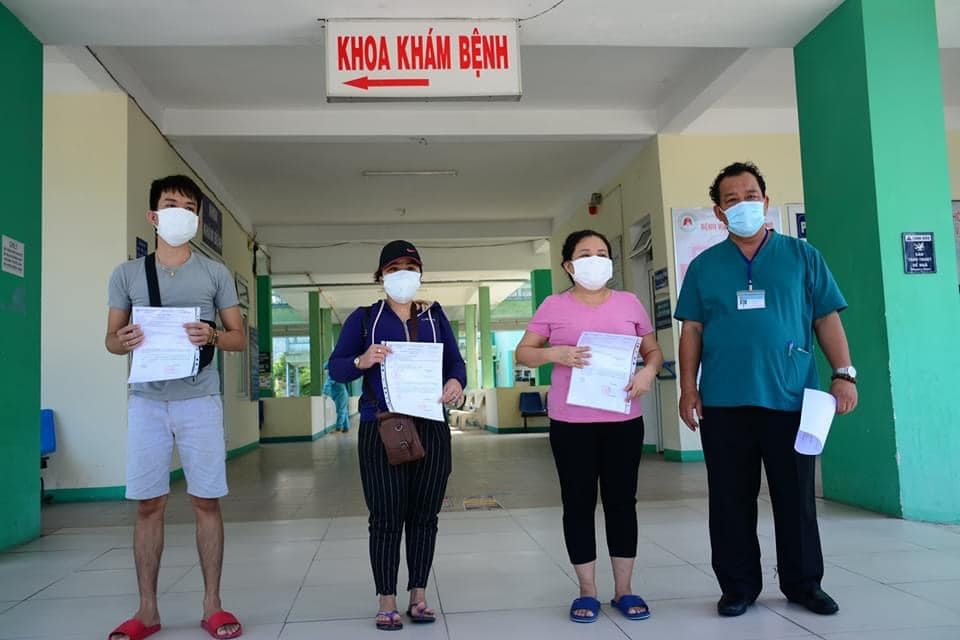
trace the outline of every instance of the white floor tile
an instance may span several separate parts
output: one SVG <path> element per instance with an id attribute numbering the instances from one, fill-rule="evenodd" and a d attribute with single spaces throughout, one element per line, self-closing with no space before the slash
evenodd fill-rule
<path id="1" fill-rule="evenodd" d="M 596 622 L 586 624 L 569 621 L 569 607 L 552 607 L 531 609 L 503 611 L 490 611 L 475 613 L 446 614 L 450 640 L 487 640 L 491 639 L 510 640 L 623 640 L 624 634 L 604 615 L 599 616 Z"/>
<path id="2" fill-rule="evenodd" d="M 696 638 L 700 640 L 771 640 L 784 638 L 813 637 L 807 630 L 762 606 L 751 606 L 744 615 L 733 618 L 721 618 L 716 613 L 716 597 L 703 598 L 649 601 L 652 616 L 646 621 L 631 621 L 624 618 L 615 610 L 609 610 L 608 615 L 628 637 L 638 640 L 646 640 L 650 638 Z"/>
<path id="3" fill-rule="evenodd" d="M 381 637 L 385 635 L 374 627 L 374 612 L 367 617 L 354 619 L 288 623 L 284 628 L 279 640 L 316 640 L 320 638 L 326 638 L 338 640 L 368 640 Z M 415 628 L 405 619 L 404 629 L 387 638 L 395 638 L 410 637 L 413 633 L 418 640 L 448 640 L 447 629 L 442 616 L 436 622 L 430 625 L 420 625 Z"/>
<path id="4" fill-rule="evenodd" d="M 436 584 L 441 594 L 443 609 L 446 613 L 550 607 L 567 604 L 578 595 L 576 582 L 557 568 L 550 573 L 510 575 L 509 571 L 465 574 L 457 573 L 450 575 L 437 572 Z"/>
<path id="5" fill-rule="evenodd" d="M 25 637 L 56 638 L 71 634 L 94 638 L 105 637 L 115 627 L 135 612 L 138 604 L 138 596 L 110 596 L 94 598 L 74 598 L 47 600 L 32 600 L 22 603 L 0 615 L 0 638 L 4 639 Z"/>
<path id="6" fill-rule="evenodd" d="M 378 600 L 372 579 L 365 584 L 355 583 L 336 585 L 324 585 L 313 587 L 304 587 L 297 596 L 287 622 L 301 622 L 329 620 L 362 619 L 369 624 L 368 630 L 373 628 L 373 621 L 378 609 Z M 431 584 L 427 591 L 427 601 L 432 608 L 440 612 L 439 600 L 435 586 Z M 397 597 L 398 609 L 402 614 L 408 603 L 408 595 L 402 591 Z M 401 591 L 405 585 L 405 580 L 402 575 L 398 587 Z"/>
<path id="7" fill-rule="evenodd" d="M 957 640 L 960 636 L 960 625 L 950 627 L 911 627 L 907 635 L 902 629 L 881 631 L 874 630 L 863 632 L 854 632 L 834 633 L 823 635 L 824 640 L 904 640 L 905 636 L 912 640 Z"/>
<path id="8" fill-rule="evenodd" d="M 895 588 L 917 596 L 927 601 L 939 604 L 955 611 L 960 611 L 960 579 L 956 580 L 936 581 L 929 581 L 895 584 L 889 585 Z"/>
<path id="9" fill-rule="evenodd" d="M 15 571 L 5 571 L 0 566 L 0 600 L 7 601 L 13 600 L 17 601 L 24 600 L 54 583 L 65 576 L 67 572 L 60 570 L 39 568 L 35 570 L 25 569 L 19 569 Z"/>
<path id="10" fill-rule="evenodd" d="M 452 554 L 478 552 L 493 552 L 539 550 L 538 543 L 525 533 L 474 533 L 470 534 L 446 534 L 438 536 L 436 554 Z"/>
<path id="11" fill-rule="evenodd" d="M 232 590 L 297 589 L 302 586 L 309 564 L 286 561 L 278 564 L 252 563 L 224 564 L 221 581 L 222 588 Z M 202 568 L 195 566 L 182 578 L 168 590 L 171 592 L 203 591 Z"/>
<path id="12" fill-rule="evenodd" d="M 128 546 L 113 548 L 81 567 L 79 571 L 98 571 L 116 569 L 135 569 L 135 564 L 131 538 L 128 542 Z M 189 567 L 198 564 L 198 553 L 195 545 L 183 546 L 177 546 L 165 545 L 161 559 L 161 567 Z"/>
<path id="13" fill-rule="evenodd" d="M 283 624 L 298 593 L 296 589 L 286 590 L 269 589 L 252 590 L 224 590 L 220 593 L 223 607 L 234 614 L 245 628 L 250 625 Z M 203 613 L 202 604 L 202 593 L 198 592 L 163 593 L 158 600 L 164 626 L 175 625 L 189 628 L 195 626 L 199 631 L 199 624 Z"/>
<path id="14" fill-rule="evenodd" d="M 819 635 L 851 631 L 862 632 L 875 630 L 906 629 L 912 630 L 920 626 L 960 626 L 960 612 L 956 612 L 885 585 L 835 588 L 830 593 L 841 607 L 838 614 L 827 616 L 816 615 L 799 606 L 780 599 L 764 602 L 774 611 Z"/>
<path id="15" fill-rule="evenodd" d="M 138 595 L 136 569 L 120 569 L 116 570 L 75 572 L 65 577 L 36 594 L 31 599 L 71 598 L 101 596 Z M 158 593 L 164 593 L 190 571 L 187 567 L 161 568 L 158 577 Z"/>
<path id="16" fill-rule="evenodd" d="M 895 553 L 862 553 L 831 557 L 831 563 L 854 572 L 884 583 L 912 582 L 926 580 L 948 580 L 960 576 L 960 557 L 937 551 L 924 550 L 920 551 L 902 551 Z"/>

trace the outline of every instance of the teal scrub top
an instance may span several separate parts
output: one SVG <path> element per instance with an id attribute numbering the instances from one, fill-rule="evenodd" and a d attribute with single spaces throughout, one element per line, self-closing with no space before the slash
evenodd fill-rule
<path id="1" fill-rule="evenodd" d="M 682 321 L 695 321 L 703 324 L 700 388 L 703 406 L 730 407 L 750 406 L 786 411 L 800 411 L 804 388 L 819 388 L 814 356 L 814 320 L 846 308 L 847 304 L 821 254 L 809 243 L 771 231 L 752 261 L 748 261 L 733 241 L 728 239 L 704 251 L 690 264 L 679 294 L 675 318 Z M 762 293 L 764 308 L 738 309 L 738 293 L 749 290 L 748 277 L 752 280 L 753 300 L 757 301 Z"/>

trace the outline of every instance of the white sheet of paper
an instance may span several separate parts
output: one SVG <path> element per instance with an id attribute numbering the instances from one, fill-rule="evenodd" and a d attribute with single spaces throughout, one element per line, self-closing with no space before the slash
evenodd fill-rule
<path id="1" fill-rule="evenodd" d="M 440 421 L 444 421 L 443 410 L 440 401 L 443 389 L 443 344 L 439 343 L 387 341 L 383 343 L 392 348 L 392 353 L 388 354 L 381 368 L 382 380 L 387 407 L 391 411 L 417 417 Z"/>
<path id="2" fill-rule="evenodd" d="M 132 310 L 132 323 L 140 326 L 144 337 L 142 344 L 134 350 L 128 383 L 142 383 L 184 378 L 196 375 L 199 367 L 199 348 L 191 343 L 184 328 L 184 324 L 197 321 L 199 317 L 199 307 L 145 307 L 135 306 Z"/>
<path id="3" fill-rule="evenodd" d="M 567 399 L 567 404 L 594 408 L 628 414 L 631 409 L 631 402 L 627 397 L 625 389 L 634 373 L 639 352 L 640 338 L 636 336 L 594 332 L 583 332 L 578 340 L 577 346 L 590 346 L 590 360 L 588 366 L 573 369 Z"/>
<path id="4" fill-rule="evenodd" d="M 836 398 L 832 395 L 822 391 L 810 389 L 804 389 L 800 427 L 795 442 L 795 451 L 805 455 L 818 455 L 822 453 L 836 409 Z"/>

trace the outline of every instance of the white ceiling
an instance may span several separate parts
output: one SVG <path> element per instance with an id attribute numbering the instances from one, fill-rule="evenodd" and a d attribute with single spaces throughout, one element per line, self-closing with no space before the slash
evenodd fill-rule
<path id="1" fill-rule="evenodd" d="M 269 248 L 277 284 L 302 287 L 283 291 L 295 306 L 306 300 L 304 291 L 321 289 L 323 301 L 343 313 L 378 293 L 368 284 L 381 244 L 398 236 L 416 242 L 424 255 L 429 294 L 451 307 L 476 302 L 476 286 L 489 285 L 494 303 L 510 293 L 533 269 L 549 266 L 549 248 L 542 239 L 633 158 L 645 140 L 659 133 L 796 132 L 792 47 L 833 9 L 841 0 L 564 0 L 551 9 L 557 0 L 413 0 L 403 3 L 384 0 L 162 0 L 2 0 L 46 46 L 45 85 L 48 91 L 91 91 L 120 87 L 129 93 L 241 223 Z M 322 18 L 506 17 L 523 19 L 520 26 L 523 98 L 517 103 L 325 103 Z M 960 129 L 960 0 L 936 0 L 948 125 Z M 363 169 L 456 169 L 456 177 L 363 178 Z"/>

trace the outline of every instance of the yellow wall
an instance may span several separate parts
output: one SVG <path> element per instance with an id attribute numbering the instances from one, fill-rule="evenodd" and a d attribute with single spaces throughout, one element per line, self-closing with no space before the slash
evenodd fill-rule
<path id="1" fill-rule="evenodd" d="M 249 326 L 256 326 L 255 281 L 252 271 L 251 253 L 245 232 L 235 221 L 227 209 L 184 162 L 131 99 L 128 103 L 127 127 L 129 146 L 127 160 L 127 249 L 129 258 L 136 255 L 135 243 L 137 237 L 145 239 L 153 251 L 155 233 L 146 216 L 149 206 L 149 186 L 154 179 L 173 174 L 187 175 L 197 181 L 222 212 L 223 242 L 223 260 L 228 269 L 235 274 L 239 273 L 248 283 L 251 308 L 247 311 Z M 228 452 L 259 440 L 257 404 L 239 392 L 244 386 L 248 354 L 235 352 L 223 352 L 223 387 L 224 422 Z M 194 243 L 202 243 L 199 232 Z"/>
<path id="2" fill-rule="evenodd" d="M 519 393 L 532 391 L 539 392 L 543 398 L 543 393 L 549 391 L 549 386 L 536 386 L 522 385 L 513 387 L 500 387 L 487 390 L 487 397 L 486 424 L 493 427 L 504 428 L 522 427 L 523 421 L 519 409 Z M 546 418 L 528 418 L 528 427 L 537 427 L 549 426 Z"/>
<path id="3" fill-rule="evenodd" d="M 336 406 L 328 396 L 310 396 L 293 398 L 264 398 L 264 424 L 259 436 L 265 438 L 294 438 L 315 437 L 336 423 Z"/>
<path id="4" fill-rule="evenodd" d="M 107 311 L 107 285 L 112 269 L 126 258 L 125 244 L 126 168 L 127 136 L 122 124 L 126 119 L 127 97 L 118 93 L 93 94 L 44 94 L 42 285 L 42 360 L 41 381 L 42 406 L 56 411 L 58 450 L 46 472 L 47 488 L 124 485 L 124 466 L 104 457 L 104 452 L 123 451 L 126 443 L 126 359 L 109 354 L 104 346 Z"/>
<path id="5" fill-rule="evenodd" d="M 44 99 L 42 301 L 42 405 L 57 412 L 58 450 L 46 475 L 49 489 L 114 488 L 125 484 L 125 457 L 114 453 L 125 451 L 127 359 L 108 354 L 103 345 L 107 315 L 107 286 L 112 269 L 135 254 L 135 239 L 138 235 L 153 244 L 153 231 L 145 218 L 150 180 L 173 173 L 193 175 L 135 104 L 120 92 L 77 94 L 45 94 Z M 243 354 L 224 354 L 224 417 L 228 451 L 259 440 L 257 403 L 239 395 Z M 227 267 L 244 275 L 250 284 L 251 301 L 255 300 L 250 254 L 244 234 L 224 209 L 224 250 Z"/>

